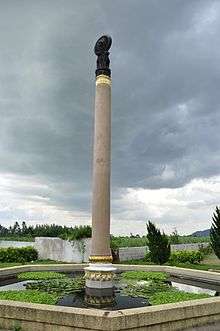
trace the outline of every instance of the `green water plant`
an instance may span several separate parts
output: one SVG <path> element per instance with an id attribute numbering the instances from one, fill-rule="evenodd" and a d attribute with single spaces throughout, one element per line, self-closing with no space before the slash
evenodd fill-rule
<path id="1" fill-rule="evenodd" d="M 122 278 L 127 279 L 144 280 L 145 280 L 164 281 L 168 279 L 168 274 L 163 272 L 154 272 L 136 271 L 130 271 L 122 273 Z"/>
<path id="2" fill-rule="evenodd" d="M 190 293 L 185 292 L 171 289 L 170 291 L 158 292 L 157 292 L 153 294 L 149 297 L 149 302 L 153 305 L 158 305 L 162 304 L 173 303 L 191 300 L 207 298 L 210 297 L 208 294 L 204 294 Z"/>
<path id="3" fill-rule="evenodd" d="M 84 288 L 85 284 L 85 279 L 82 277 L 75 277 L 77 278 L 54 279 L 42 281 L 40 281 L 32 283 L 28 283 L 26 286 L 27 289 L 41 291 L 49 293 L 56 293 L 60 295 L 62 295 L 81 292 Z"/>
<path id="4" fill-rule="evenodd" d="M 8 300 L 26 302 L 43 304 L 54 305 L 58 301 L 59 297 L 60 296 L 56 294 L 58 293 L 49 293 L 32 290 L 24 290 L 20 291 L 0 291 L 0 300 Z"/>
<path id="5" fill-rule="evenodd" d="M 20 280 L 41 280 L 58 279 L 63 279 L 67 278 L 67 275 L 63 274 L 65 273 L 51 272 L 25 272 L 17 275 L 17 278 Z"/>

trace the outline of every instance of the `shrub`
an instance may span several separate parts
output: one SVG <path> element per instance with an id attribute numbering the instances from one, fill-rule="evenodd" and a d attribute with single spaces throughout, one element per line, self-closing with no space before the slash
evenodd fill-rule
<path id="1" fill-rule="evenodd" d="M 213 222 L 210 231 L 210 235 L 211 245 L 217 257 L 220 259 L 220 210 L 217 206 L 214 214 L 213 212 L 213 216 L 212 218 Z"/>
<path id="2" fill-rule="evenodd" d="M 196 264 L 201 262 L 204 256 L 201 251 L 175 251 L 177 252 L 172 252 L 170 257 L 169 262 L 173 265 L 180 264 L 178 263 L 183 263 Z"/>
<path id="3" fill-rule="evenodd" d="M 0 251 L 0 262 L 4 263 L 9 262 L 15 262 L 20 263 L 33 261 L 38 259 L 38 254 L 37 250 L 32 247 L 28 247 L 16 248 L 10 247 L 8 248 L 1 248 Z"/>
<path id="4" fill-rule="evenodd" d="M 147 227 L 148 235 L 147 233 L 148 244 L 150 256 L 151 261 L 157 264 L 162 264 L 166 263 L 169 259 L 170 255 L 170 246 L 168 238 L 165 234 L 166 233 L 161 233 L 159 229 L 157 229 L 155 225 L 151 222 L 149 221 L 147 225 Z"/>
<path id="5" fill-rule="evenodd" d="M 204 257 L 213 253 L 213 252 L 212 248 L 210 244 L 207 246 L 205 248 L 203 244 L 200 244 L 199 246 L 199 250 L 203 255 Z"/>

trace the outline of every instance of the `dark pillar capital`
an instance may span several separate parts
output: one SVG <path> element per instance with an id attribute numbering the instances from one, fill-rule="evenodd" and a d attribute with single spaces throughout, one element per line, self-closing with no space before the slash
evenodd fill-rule
<path id="1" fill-rule="evenodd" d="M 109 50 L 111 46 L 112 42 L 112 40 L 110 36 L 104 35 L 98 39 L 95 45 L 94 50 L 94 51 L 97 56 L 97 63 L 96 76 L 101 75 L 106 75 L 110 77 L 111 75 L 111 71 L 109 67 L 110 63 L 109 56 Z"/>

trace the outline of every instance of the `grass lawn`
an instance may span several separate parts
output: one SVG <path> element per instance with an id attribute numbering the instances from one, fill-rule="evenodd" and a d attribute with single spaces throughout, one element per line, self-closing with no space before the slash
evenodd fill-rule
<path id="1" fill-rule="evenodd" d="M 216 270 L 220 270 L 220 260 L 213 254 L 212 254 L 208 256 L 201 262 L 203 263 L 195 264 L 181 263 L 174 265 L 177 267 L 193 269 L 208 271 L 210 269 Z M 152 265 L 152 263 L 146 261 L 142 259 L 143 260 L 131 260 L 127 261 L 119 262 L 119 264 L 138 265 Z M 170 264 L 165 264 L 168 265 Z"/>
<path id="2" fill-rule="evenodd" d="M 25 265 L 29 265 L 34 264 L 32 265 L 41 264 L 67 264 L 66 262 L 62 262 L 50 260 L 37 260 L 37 261 L 22 263 L 1 263 L 0 261 L 0 269 L 3 268 L 11 267 L 16 266 Z"/>

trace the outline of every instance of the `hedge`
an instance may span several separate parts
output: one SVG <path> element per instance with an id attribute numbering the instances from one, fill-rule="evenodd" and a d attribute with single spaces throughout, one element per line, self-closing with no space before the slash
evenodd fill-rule
<path id="1" fill-rule="evenodd" d="M 169 261 L 170 264 L 174 265 L 180 263 L 198 264 L 199 263 L 203 260 L 204 256 L 202 252 L 200 251 L 179 251 L 171 253 L 171 255 Z"/>
<path id="2" fill-rule="evenodd" d="M 26 247 L 16 248 L 11 247 L 7 248 L 1 248 L 0 251 L 0 261 L 1 263 L 14 262 L 22 263 L 25 262 L 30 262 L 38 259 L 38 254 L 37 250 L 32 247 L 28 247 L 30 246 Z"/>

